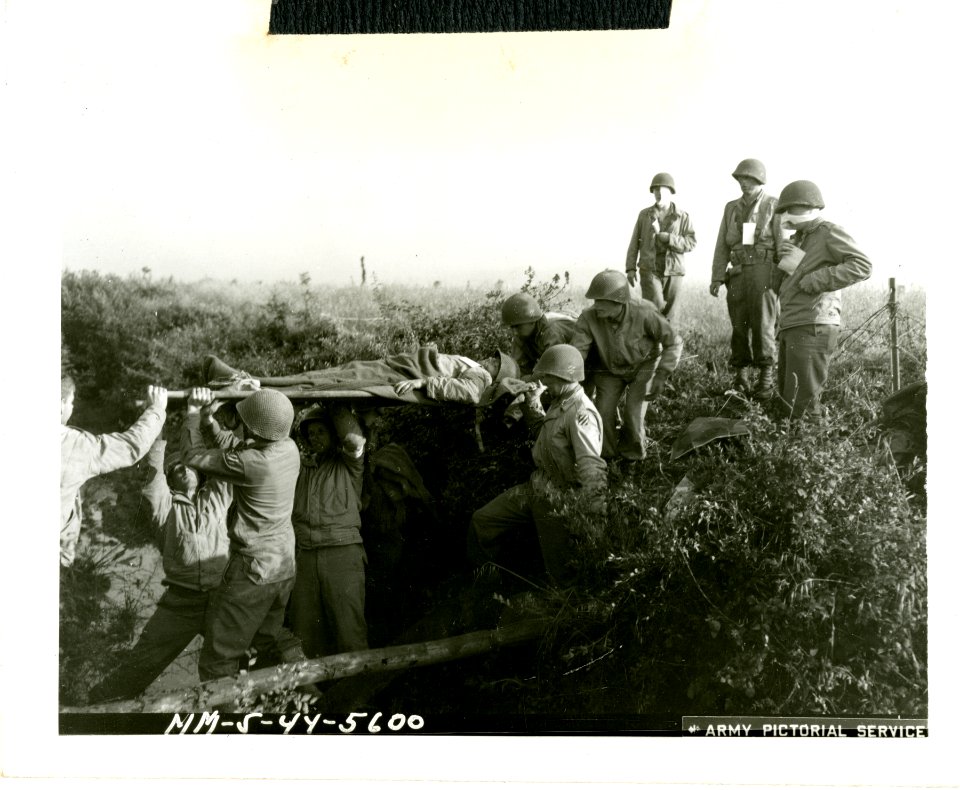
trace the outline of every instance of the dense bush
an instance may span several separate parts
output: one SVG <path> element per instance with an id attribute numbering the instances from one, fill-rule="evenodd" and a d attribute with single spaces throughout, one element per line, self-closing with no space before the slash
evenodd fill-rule
<path id="1" fill-rule="evenodd" d="M 604 656 L 576 680 L 586 705 L 628 710 L 781 715 L 926 715 L 926 574 L 924 525 L 883 453 L 832 428 L 789 428 L 752 409 L 744 417 L 752 432 L 749 439 L 701 448 L 683 470 L 697 489 L 665 517 L 668 490 L 643 490 L 629 480 L 612 490 L 603 529 L 570 502 L 570 522 L 580 541 L 581 588 L 566 600 L 556 626 L 553 655 L 564 658 L 553 677 Z M 620 677 L 626 679 L 614 699 L 600 692 Z"/>
<path id="2" fill-rule="evenodd" d="M 867 425 L 890 390 L 881 336 L 884 327 L 858 334 L 855 318 L 833 366 L 826 425 L 790 428 L 727 390 L 727 324 L 719 302 L 705 302 L 703 310 L 687 305 L 684 356 L 667 393 L 649 412 L 650 452 L 637 477 L 623 478 L 617 466 L 611 467 L 606 519 L 597 519 L 574 494 L 562 501 L 579 544 L 577 589 L 553 593 L 537 605 L 551 612 L 552 626 L 536 657 L 536 685 L 502 677 L 503 663 L 492 658 L 475 665 L 489 676 L 469 685 L 476 710 L 576 711 L 580 713 L 649 712 L 926 715 L 926 623 L 925 518 L 921 500 L 907 493 L 880 437 Z M 92 427 L 131 419 L 124 407 L 142 386 L 155 380 L 176 387 L 197 381 L 202 354 L 210 352 L 254 374 L 282 374 L 395 353 L 433 342 L 442 351 L 481 358 L 510 343 L 498 317 L 503 289 L 459 300 L 449 292 L 404 296 L 384 286 L 350 293 L 350 319 L 337 315 L 304 276 L 298 284 L 241 293 L 225 288 L 66 272 L 62 282 L 63 361 L 76 371 L 81 403 L 98 402 L 105 420 L 81 409 L 77 420 Z M 424 590 L 465 568 L 463 546 L 471 511 L 529 474 L 531 438 L 522 427 L 506 425 L 498 408 L 478 413 L 468 406 L 383 409 L 376 440 L 404 444 L 435 498 L 437 520 L 416 545 Z M 742 417 L 751 429 L 751 437 L 708 446 L 678 461 L 670 461 L 669 445 L 694 416 Z M 92 663 L 74 672 L 83 650 L 73 649 L 84 621 L 102 651 L 120 635 L 112 618 L 95 612 L 64 618 L 62 672 L 84 678 L 97 674 Z M 576 309 L 583 301 L 560 276 L 540 284 L 529 270 L 524 285 L 547 309 Z M 925 344 L 914 313 L 911 331 L 902 334 L 904 381 L 923 376 Z M 697 489 L 666 516 L 666 504 L 685 475 Z M 138 540 L 115 519 L 104 518 L 102 527 L 129 544 Z M 443 683 L 463 683 L 462 672 L 436 669 Z M 397 692 L 423 695 L 408 684 Z M 863 318 L 877 306 L 864 300 Z"/>

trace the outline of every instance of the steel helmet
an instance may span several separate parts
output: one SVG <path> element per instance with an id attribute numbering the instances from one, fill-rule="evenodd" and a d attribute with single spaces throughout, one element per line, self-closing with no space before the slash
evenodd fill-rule
<path id="1" fill-rule="evenodd" d="M 676 191 L 674 178 L 668 173 L 663 172 L 655 175 L 652 180 L 650 186 L 651 193 L 655 187 L 660 187 L 667 186 L 673 195 Z"/>
<path id="2" fill-rule="evenodd" d="M 552 375 L 569 382 L 581 382 L 584 378 L 584 364 L 583 357 L 578 349 L 568 344 L 558 344 L 547 349 L 536 364 L 533 370 L 533 376 Z"/>
<path id="3" fill-rule="evenodd" d="M 503 325 L 511 326 L 537 321 L 542 317 L 544 313 L 538 301 L 528 293 L 521 292 L 513 295 L 506 299 L 501 308 L 502 320 Z"/>
<path id="4" fill-rule="evenodd" d="M 812 181 L 799 180 L 790 183 L 784 187 L 780 195 L 776 212 L 781 213 L 792 207 L 798 207 L 824 209 L 824 202 L 820 190 Z"/>
<path id="5" fill-rule="evenodd" d="M 271 389 L 262 389 L 237 403 L 237 412 L 246 427 L 259 437 L 269 441 L 276 441 L 289 435 L 294 417 L 294 408 L 288 397 L 279 391 Z"/>
<path id="6" fill-rule="evenodd" d="M 733 178 L 742 177 L 750 177 L 756 180 L 761 184 L 766 184 L 766 170 L 764 165 L 759 159 L 747 158 L 740 162 L 732 174 Z"/>
<path id="7" fill-rule="evenodd" d="M 630 296 L 629 283 L 625 273 L 617 270 L 607 269 L 596 275 L 593 279 L 586 293 L 586 297 L 593 300 L 602 299 L 625 304 L 629 302 Z"/>
<path id="8" fill-rule="evenodd" d="M 318 403 L 302 411 L 298 414 L 294 424 L 301 438 L 304 442 L 308 441 L 307 429 L 310 423 L 315 422 L 322 422 L 326 425 L 332 436 L 336 435 L 335 427 L 331 416 L 328 410 L 322 405 Z"/>

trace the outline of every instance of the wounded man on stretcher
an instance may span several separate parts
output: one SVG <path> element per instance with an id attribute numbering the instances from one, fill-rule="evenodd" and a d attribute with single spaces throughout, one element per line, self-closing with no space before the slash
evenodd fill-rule
<path id="1" fill-rule="evenodd" d="M 206 356 L 202 364 L 202 375 L 209 387 L 263 387 L 314 391 L 331 390 L 365 390 L 380 395 L 390 394 L 400 399 L 418 400 L 413 394 L 420 392 L 429 399 L 484 406 L 506 393 L 518 394 L 531 386 L 519 379 L 520 371 L 512 357 L 499 351 L 496 356 L 477 361 L 458 355 L 441 354 L 432 346 L 420 347 L 415 354 L 399 354 L 376 360 L 357 360 L 333 367 L 284 376 L 257 376 L 232 367 L 213 355 Z"/>

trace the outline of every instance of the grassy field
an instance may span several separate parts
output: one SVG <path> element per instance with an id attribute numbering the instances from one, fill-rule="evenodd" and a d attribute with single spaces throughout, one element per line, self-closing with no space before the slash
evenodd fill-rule
<path id="1" fill-rule="evenodd" d="M 830 413 L 827 424 L 790 429 L 757 404 L 728 393 L 729 328 L 724 300 L 710 297 L 705 283 L 687 282 L 680 324 L 686 350 L 666 396 L 649 410 L 651 453 L 634 480 L 612 469 L 605 521 L 585 512 L 576 496 L 560 504 L 579 543 L 577 589 L 540 596 L 553 625 L 537 648 L 413 672 L 378 697 L 379 704 L 444 712 L 573 712 L 584 715 L 690 711 L 701 713 L 926 715 L 926 556 L 922 467 L 897 468 L 885 439 L 871 424 L 891 387 L 887 293 L 880 283 L 861 284 L 844 291 L 845 327 L 824 399 Z M 214 352 L 232 364 L 262 374 L 287 373 L 413 349 L 434 342 L 444 352 L 483 357 L 509 341 L 498 321 L 503 290 L 371 286 L 342 288 L 317 287 L 304 275 L 299 282 L 274 284 L 106 278 L 92 272 L 66 272 L 62 282 L 63 366 L 77 374 L 80 400 L 74 423 L 100 431 L 130 423 L 132 399 L 151 381 L 178 388 L 196 382 L 201 355 Z M 529 474 L 529 436 L 505 428 L 497 413 L 484 413 L 482 451 L 475 442 L 474 409 L 399 407 L 385 413 L 379 439 L 404 445 L 435 498 L 435 512 L 407 521 L 405 561 L 411 570 L 394 602 L 405 602 L 394 631 L 471 586 L 462 548 L 472 510 Z M 69 606 L 61 610 L 61 701 L 81 703 L 88 687 L 109 670 L 149 610 L 140 584 L 106 561 L 110 552 L 146 550 L 151 538 L 135 523 L 137 474 L 131 469 L 91 483 L 88 502 L 98 512 L 87 523 L 79 569 L 60 589 Z M 898 295 L 902 384 L 923 379 L 926 365 L 925 294 L 911 289 Z M 670 446 L 686 425 L 698 415 L 741 418 L 751 431 L 746 440 L 711 445 L 679 461 L 670 460 Z M 579 312 L 585 295 L 559 275 L 540 280 L 529 271 L 524 286 L 548 308 Z M 667 505 L 683 478 L 694 481 L 695 493 L 667 518 Z"/>

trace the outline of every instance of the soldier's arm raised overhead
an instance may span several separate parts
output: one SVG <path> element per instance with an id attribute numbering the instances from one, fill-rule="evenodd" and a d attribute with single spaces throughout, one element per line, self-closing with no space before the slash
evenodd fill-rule
<path id="1" fill-rule="evenodd" d="M 172 505 L 172 495 L 164 471 L 166 441 L 158 438 L 147 452 L 145 459 L 147 467 L 147 480 L 141 490 L 141 496 L 149 508 L 148 512 L 151 527 L 162 535 L 166 520 Z"/>
<path id="2" fill-rule="evenodd" d="M 351 456 L 357 456 L 363 453 L 366 441 L 359 424 L 356 418 L 350 410 L 341 404 L 336 404 L 331 408 L 330 412 L 334 428 L 344 450 Z"/>

